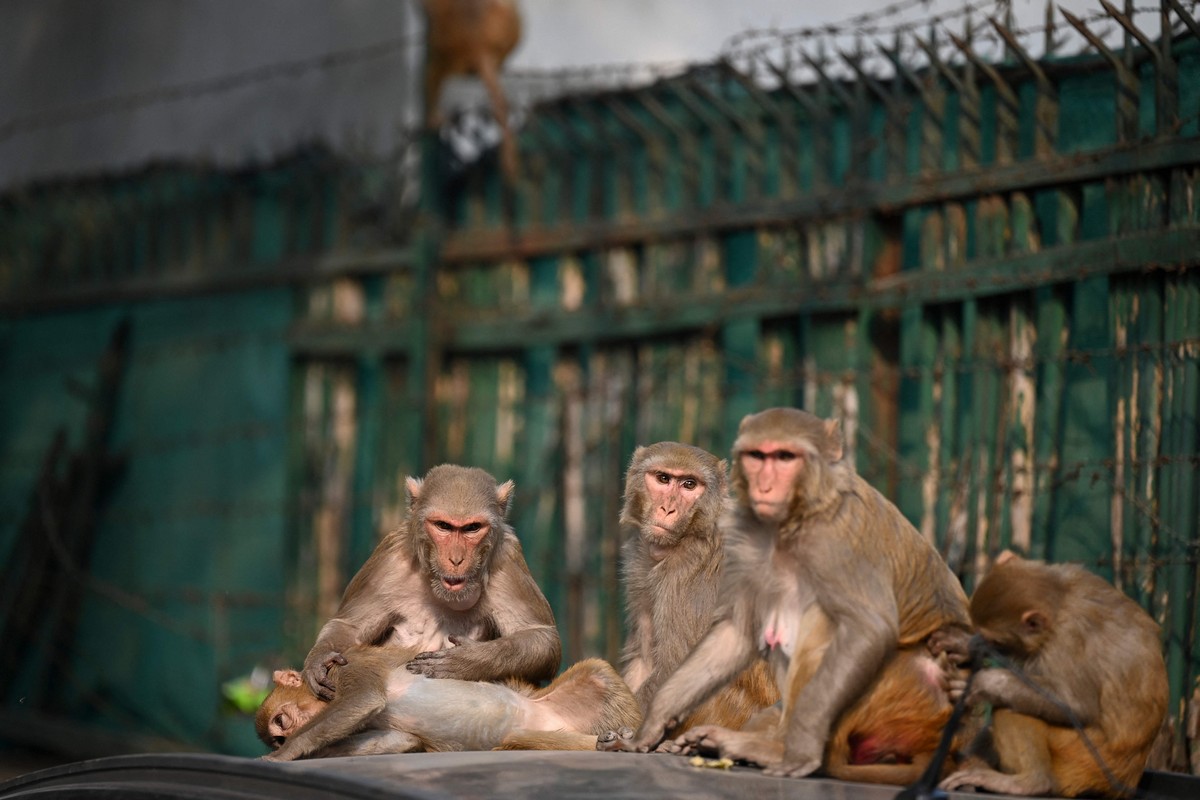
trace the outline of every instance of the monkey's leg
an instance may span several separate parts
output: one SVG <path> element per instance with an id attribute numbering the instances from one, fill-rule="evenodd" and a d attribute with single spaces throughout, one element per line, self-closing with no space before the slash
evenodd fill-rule
<path id="1" fill-rule="evenodd" d="M 716 753 L 719 757 L 745 762 L 766 768 L 779 764 L 783 760 L 784 748 L 782 740 L 773 735 L 756 732 L 736 731 L 717 726 L 704 725 L 691 729 L 675 740 L 681 752 L 706 753 Z"/>
<path id="2" fill-rule="evenodd" d="M 536 731 L 525 729 L 516 729 L 504 737 L 495 750 L 552 750 L 593 751 L 597 749 L 597 735 L 568 731 Z"/>
<path id="3" fill-rule="evenodd" d="M 995 709 L 993 716 L 993 743 L 999 756 L 1001 772 L 978 766 L 953 773 L 941 783 L 942 788 L 949 790 L 969 786 L 993 792 L 1017 795 L 1042 795 L 1054 792 L 1054 783 L 1051 770 L 1051 756 L 1048 742 L 1049 726 L 1040 720 L 1004 709 Z"/>

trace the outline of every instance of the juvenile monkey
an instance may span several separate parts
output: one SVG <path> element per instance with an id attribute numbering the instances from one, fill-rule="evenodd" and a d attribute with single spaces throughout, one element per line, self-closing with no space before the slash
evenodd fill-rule
<path id="1" fill-rule="evenodd" d="M 409 510 L 401 526 L 382 541 L 348 585 L 335 617 L 326 623 L 305 660 L 303 676 L 312 692 L 323 699 L 332 699 L 335 688 L 328 675 L 331 666 L 344 663 L 347 649 L 364 644 L 394 647 L 417 654 L 407 665 L 410 671 L 431 677 L 478 681 L 518 678 L 534 683 L 552 677 L 560 666 L 561 646 L 551 608 L 529 572 L 517 538 L 505 519 L 514 488 L 511 480 L 499 485 L 486 470 L 443 464 L 430 470 L 423 479 L 407 478 Z"/>
<path id="2" fill-rule="evenodd" d="M 515 0 L 423 0 L 427 18 L 427 58 L 425 78 L 426 118 L 431 127 L 439 126 L 438 100 L 443 82 L 452 75 L 478 75 L 488 92 L 493 112 L 502 134 L 500 154 L 502 170 L 509 181 L 515 179 L 518 169 L 516 144 L 509 125 L 507 101 L 499 80 L 499 71 L 504 61 L 520 41 L 521 19 Z"/>
<path id="3" fill-rule="evenodd" d="M 722 555 L 718 522 L 726 496 L 726 463 L 701 448 L 674 442 L 661 442 L 635 449 L 625 480 L 625 499 L 620 522 L 630 535 L 623 547 L 623 581 L 626 597 L 628 632 L 623 655 L 623 676 L 644 709 L 660 686 L 709 630 L 717 615 Z M 680 723 L 679 732 L 698 724 L 714 724 L 739 730 L 753 714 L 780 699 L 764 663 L 756 663 L 733 679 Z"/>
<path id="4" fill-rule="evenodd" d="M 958 581 L 934 549 L 893 506 L 842 461 L 842 441 L 836 424 L 796 409 L 774 408 L 743 418 L 733 449 L 733 503 L 720 521 L 725 540 L 724 607 L 716 624 L 677 670 L 659 689 L 633 742 L 601 742 L 604 748 L 650 750 L 711 692 L 759 657 L 767 661 L 782 695 L 782 711 L 766 732 L 760 719 L 750 731 L 735 732 L 716 726 L 698 726 L 675 740 L 684 748 L 716 749 L 721 755 L 758 764 L 774 775 L 804 776 L 820 768 L 829 753 L 828 772 L 847 779 L 904 782 L 917 777 L 932 751 L 949 710 L 944 670 L 926 648 L 927 637 L 944 628 L 967 628 L 966 598 Z"/>
<path id="5" fill-rule="evenodd" d="M 974 592 L 969 607 L 979 637 L 1009 659 L 1041 692 L 1005 668 L 990 667 L 977 671 L 967 701 L 993 705 L 992 738 L 1000 769 L 973 762 L 943 780 L 943 788 L 975 787 L 1006 794 L 1075 797 L 1083 794 L 1117 797 L 1130 793 L 1139 782 L 1170 700 L 1158 626 L 1138 605 L 1113 586 L 1075 564 L 1048 565 L 1005 552 Z M 1084 742 L 1084 735 L 1094 746 L 1102 765 Z"/>
<path id="6" fill-rule="evenodd" d="M 264 758 L 281 762 L 317 756 L 498 749 L 541 749 L 594 750 L 598 733 L 640 721 L 641 713 L 630 691 L 611 666 L 598 658 L 577 663 L 543 689 L 447 679 L 432 679 L 405 669 L 414 652 L 410 649 L 361 646 L 349 649 L 345 665 L 335 665 L 329 677 L 338 684 L 333 701 L 324 701 L 312 693 L 296 670 L 279 670 L 274 673 L 275 687 L 259 707 L 255 722 L 258 735 L 274 751 Z"/>

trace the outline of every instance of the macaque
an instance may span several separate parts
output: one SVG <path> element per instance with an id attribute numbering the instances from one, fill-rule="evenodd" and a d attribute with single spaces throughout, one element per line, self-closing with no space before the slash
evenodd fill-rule
<path id="1" fill-rule="evenodd" d="M 720 521 L 725 547 L 721 616 L 704 638 L 656 694 L 641 726 L 629 746 L 602 740 L 601 748 L 649 750 L 657 746 L 692 709 L 758 657 L 767 662 L 782 696 L 782 711 L 736 732 L 716 726 L 697 726 L 675 740 L 684 749 L 716 750 L 722 756 L 759 764 L 771 775 L 804 777 L 827 764 L 828 772 L 847 779 L 905 782 L 916 778 L 932 753 L 949 709 L 944 670 L 928 649 L 927 639 L 940 629 L 968 627 L 966 598 L 960 584 L 934 549 L 894 507 L 845 463 L 837 424 L 796 409 L 775 408 L 743 418 L 732 451 L 733 501 Z M 909 704 L 925 693 L 929 701 Z"/>
<path id="2" fill-rule="evenodd" d="M 430 678 L 406 669 L 414 649 L 357 646 L 347 651 L 345 665 L 334 665 L 329 677 L 338 687 L 331 702 L 315 696 L 297 670 L 279 670 L 274 673 L 274 688 L 257 711 L 255 722 L 259 737 L 274 751 L 264 758 L 280 762 L 322 756 L 497 749 L 539 749 L 594 750 L 598 733 L 639 722 L 642 714 L 629 690 L 611 665 L 597 658 L 579 662 L 541 690 L 515 681 L 512 685 Z"/>
<path id="3" fill-rule="evenodd" d="M 423 0 L 427 18 L 427 56 L 425 83 L 427 124 L 433 128 L 441 124 L 438 103 L 441 88 L 446 79 L 454 75 L 478 75 L 488 92 L 494 115 L 502 133 L 500 153 L 502 171 L 510 182 L 515 179 L 518 169 L 516 144 L 509 124 L 507 101 L 499 80 L 499 72 L 504 61 L 517 45 L 521 35 L 521 21 L 515 0 Z"/>
<path id="4" fill-rule="evenodd" d="M 1004 667 L 985 667 L 976 673 L 966 701 L 993 706 L 992 741 L 998 760 L 998 770 L 975 759 L 943 781 L 943 788 L 973 787 L 1013 795 L 1097 796 L 1118 797 L 1132 793 L 1140 779 L 1168 708 L 1169 691 L 1158 626 L 1138 605 L 1113 586 L 1075 564 L 1048 565 L 1005 552 L 973 593 L 969 609 L 979 637 L 1011 662 L 1030 682 Z"/>
<path id="5" fill-rule="evenodd" d="M 726 464 L 705 450 L 676 442 L 662 442 L 635 449 L 625 480 L 625 498 L 620 523 L 631 533 L 623 548 L 623 576 L 628 618 L 628 633 L 623 655 L 623 676 L 644 710 L 662 682 L 679 666 L 716 620 L 722 558 L 721 539 L 717 525 L 726 496 Z M 755 712 L 776 702 L 779 696 L 765 664 L 758 663 L 745 670 L 682 721 L 677 729 L 679 733 L 697 724 L 713 724 L 739 730 Z"/>
<path id="6" fill-rule="evenodd" d="M 561 659 L 561 644 L 549 604 L 531 576 L 515 534 L 505 520 L 514 487 L 511 480 L 499 485 L 486 470 L 443 464 L 430 470 L 423 479 L 407 478 L 409 509 L 402 526 L 383 540 L 348 585 L 335 617 L 327 622 L 305 660 L 303 677 L 312 692 L 322 699 L 332 699 L 335 688 L 328 675 L 331 666 L 345 663 L 347 649 L 365 644 L 395 647 L 419 654 L 407 664 L 409 671 L 431 677 L 478 681 L 518 678 L 535 684 L 556 674 Z"/>

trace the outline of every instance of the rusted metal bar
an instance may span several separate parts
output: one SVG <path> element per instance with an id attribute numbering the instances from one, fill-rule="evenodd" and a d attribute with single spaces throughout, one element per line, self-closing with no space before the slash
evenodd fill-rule
<path id="1" fill-rule="evenodd" d="M 889 178 L 898 180 L 905 174 L 907 121 L 909 108 L 907 104 L 897 100 L 896 95 L 863 68 L 861 54 L 850 55 L 838 49 L 837 53 L 858 77 L 860 86 L 864 87 L 877 97 L 883 105 L 888 121 L 888 130 L 885 135 L 886 165 Z M 866 131 L 860 131 L 859 141 L 864 141 L 869 138 Z"/>
<path id="2" fill-rule="evenodd" d="M 739 70 L 729 60 L 720 60 L 719 67 L 746 92 L 748 96 L 764 110 L 778 125 L 783 141 L 780 146 L 784 178 L 783 189 L 787 190 L 793 187 L 798 176 L 798 159 L 794 148 L 787 145 L 799 141 L 794 121 L 791 114 Z"/>
<path id="3" fill-rule="evenodd" d="M 1085 22 L 1064 9 L 1060 8 L 1060 13 L 1088 42 L 1091 46 L 1111 64 L 1117 79 L 1116 116 L 1118 142 L 1134 142 L 1138 136 L 1138 119 L 1139 79 L 1121 56 L 1113 52 L 1102 40 L 1089 29 Z"/>
<path id="4" fill-rule="evenodd" d="M 946 32 L 952 42 L 976 69 L 983 73 L 995 86 L 997 94 L 997 127 L 995 160 L 1001 164 L 1015 159 L 1016 151 L 1017 129 L 1020 103 L 1016 93 L 995 68 L 977 55 L 968 41 Z"/>
<path id="5" fill-rule="evenodd" d="M 913 38 L 918 47 L 925 53 L 931 65 L 958 94 L 959 104 L 959 165 L 964 168 L 970 168 L 978 165 L 980 153 L 980 123 L 979 94 L 973 80 L 966 76 L 961 76 L 947 65 L 941 58 L 934 43 L 926 41 L 914 34 Z"/>
<path id="6" fill-rule="evenodd" d="M 1099 0 L 1104 10 L 1120 24 L 1128 36 L 1136 40 L 1152 56 L 1155 64 L 1156 132 L 1159 136 L 1174 133 L 1178 117 L 1178 80 L 1177 67 L 1170 53 L 1169 21 L 1164 18 L 1164 34 L 1161 38 L 1161 46 L 1155 43 L 1135 25 L 1131 17 L 1117 9 L 1105 0 Z M 1132 55 L 1132 47 L 1127 47 L 1127 55 Z M 1128 62 L 1125 67 L 1132 71 Z"/>
<path id="7" fill-rule="evenodd" d="M 897 74 L 915 90 L 923 108 L 921 154 L 921 160 L 924 171 L 936 171 L 941 161 L 944 123 L 945 99 L 941 91 L 931 91 L 928 81 L 922 79 L 906 64 L 901 56 L 901 34 L 897 32 L 892 50 L 879 44 L 879 49 L 893 66 Z"/>
<path id="8" fill-rule="evenodd" d="M 632 93 L 630 100 L 640 105 L 659 126 L 674 136 L 688 165 L 697 164 L 699 157 L 699 145 L 695 133 L 686 126 L 680 124 L 653 94 L 653 90 L 648 89 Z M 685 166 L 681 171 L 681 177 L 689 193 L 693 198 L 698 192 L 699 177 L 694 170 Z"/>
<path id="9" fill-rule="evenodd" d="M 1190 13 L 1178 0 L 1164 0 L 1168 8 L 1176 14 L 1189 30 L 1195 38 L 1200 39 L 1200 25 Z M 1165 33 L 1170 30 L 1170 26 L 1166 24 L 1163 28 L 1164 34 L 1164 39 L 1168 39 Z"/>
<path id="10" fill-rule="evenodd" d="M 1009 52 L 1014 54 L 1034 77 L 1038 93 L 1035 114 L 1034 157 L 1044 157 L 1054 152 L 1057 135 L 1059 110 L 1057 88 L 1044 71 L 1038 61 L 1031 56 L 1008 27 L 993 18 L 988 19 L 996 33 L 1005 41 Z"/>
<path id="11" fill-rule="evenodd" d="M 782 67 L 764 57 L 761 62 L 780 80 L 781 86 L 786 95 L 797 102 L 809 114 L 813 148 L 812 161 L 812 181 L 815 188 L 828 185 L 830 181 L 830 168 L 831 132 L 829 123 L 832 118 L 832 114 L 828 106 L 817 101 L 806 91 L 791 81 L 789 71 L 786 67 Z"/>

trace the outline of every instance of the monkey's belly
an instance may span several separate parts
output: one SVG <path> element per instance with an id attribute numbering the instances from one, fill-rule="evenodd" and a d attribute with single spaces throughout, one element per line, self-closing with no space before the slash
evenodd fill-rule
<path id="1" fill-rule="evenodd" d="M 437 742 L 454 749 L 473 750 L 487 750 L 499 745 L 504 736 L 517 727 L 528 727 L 529 701 L 507 688 L 493 684 L 447 679 L 434 679 L 405 672 L 405 675 L 394 674 L 388 685 L 388 724 L 391 728 L 405 731 L 428 741 Z"/>

